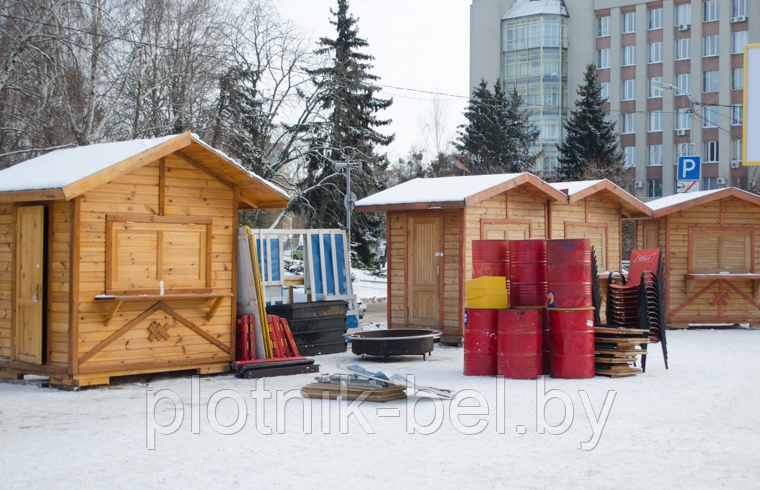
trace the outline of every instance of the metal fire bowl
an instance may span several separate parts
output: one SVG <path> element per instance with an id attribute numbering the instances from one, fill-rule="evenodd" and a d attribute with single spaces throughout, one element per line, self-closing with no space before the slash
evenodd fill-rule
<path id="1" fill-rule="evenodd" d="M 353 354 L 384 357 L 403 355 L 422 355 L 424 360 L 427 354 L 432 353 L 434 346 L 434 339 L 441 336 L 441 331 L 432 329 L 411 328 L 376 330 L 356 332 L 347 334 L 346 338 L 351 340 Z"/>

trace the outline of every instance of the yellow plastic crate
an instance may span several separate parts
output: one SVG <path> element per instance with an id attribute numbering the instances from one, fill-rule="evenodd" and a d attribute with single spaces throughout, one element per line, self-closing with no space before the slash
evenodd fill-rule
<path id="1" fill-rule="evenodd" d="M 466 307 L 469 308 L 503 309 L 508 308 L 508 297 L 505 289 L 501 294 L 486 294 L 475 297 L 468 297 L 466 301 Z"/>
<path id="2" fill-rule="evenodd" d="M 499 289 L 506 290 L 506 277 L 502 276 L 482 276 L 477 278 L 466 281 L 466 289 L 474 288 L 483 289 Z"/>

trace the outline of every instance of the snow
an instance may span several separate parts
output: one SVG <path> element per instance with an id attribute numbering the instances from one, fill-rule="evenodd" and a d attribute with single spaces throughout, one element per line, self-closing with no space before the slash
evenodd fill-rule
<path id="1" fill-rule="evenodd" d="M 464 176 L 433 178 L 416 178 L 357 201 L 356 206 L 368 206 L 398 204 L 425 203 L 462 202 L 468 197 L 514 179 L 523 174 L 519 173 L 507 174 Z"/>
<path id="2" fill-rule="evenodd" d="M 352 268 L 351 273 L 354 279 L 352 285 L 354 293 L 358 297 L 362 299 L 367 303 L 375 303 L 387 301 L 387 279 L 374 276 L 363 270 Z"/>
<path id="3" fill-rule="evenodd" d="M 570 182 L 552 183 L 548 184 L 555 189 L 567 194 L 569 197 L 588 188 L 598 184 L 605 180 L 590 180 L 588 181 L 576 181 Z"/>
<path id="4" fill-rule="evenodd" d="M 77 147 L 53 151 L 44 155 L 25 161 L 6 169 L 0 171 L 0 192 L 62 188 L 163 143 L 177 136 L 172 135 L 164 137 L 151 139 L 142 139 Z"/>
<path id="5" fill-rule="evenodd" d="M 0 427 L 3 449 L 0 453 L 3 487 L 28 489 L 69 488 L 274 488 L 283 486 L 339 489 L 437 488 L 441 489 L 562 488 L 756 488 L 760 470 L 756 457 L 760 447 L 760 427 L 755 420 L 760 394 L 751 381 L 760 378 L 760 330 L 669 331 L 670 369 L 665 371 L 659 345 L 651 345 L 647 373 L 632 378 L 575 380 L 545 379 L 543 388 L 535 381 L 504 380 L 497 393 L 497 378 L 462 376 L 463 349 L 437 346 L 426 362 L 418 357 L 393 358 L 385 363 L 361 359 L 349 352 L 315 357 L 322 373 L 337 373 L 339 364 L 359 363 L 369 370 L 415 375 L 418 383 L 455 390 L 474 390 L 483 396 L 489 415 L 450 417 L 454 403 L 412 398 L 383 404 L 310 401 L 312 433 L 303 432 L 303 401 L 260 400 L 261 411 L 251 393 L 294 393 L 313 380 L 313 374 L 269 378 L 259 383 L 226 375 L 200 377 L 199 403 L 192 403 L 190 376 L 176 375 L 73 392 L 0 383 Z M 616 394 L 595 449 L 582 451 L 579 444 L 592 438 L 592 427 L 582 398 L 584 390 L 597 418 L 610 389 Z M 155 422 L 169 426 L 175 419 L 175 405 L 168 399 L 157 400 L 174 392 L 185 409 L 173 435 L 155 433 L 155 450 L 146 449 L 148 428 Z M 559 398 L 546 399 L 564 392 L 573 410 L 572 423 L 563 434 L 537 433 L 545 411 L 547 424 L 559 425 L 565 406 Z M 440 427 L 431 434 L 407 433 L 407 412 L 410 426 L 430 424 L 441 413 Z M 480 418 L 488 424 L 478 435 L 465 435 L 453 422 L 474 425 Z M 230 425 L 241 420 L 240 432 L 222 436 L 210 423 Z M 341 434 L 340 422 L 351 409 L 355 409 Z M 238 419 L 237 405 L 231 397 L 235 395 L 246 417 Z M 497 420 L 504 422 L 505 433 L 498 433 Z M 155 417 L 148 417 L 150 407 L 155 406 Z"/>
<path id="6" fill-rule="evenodd" d="M 658 211 L 658 210 L 690 201 L 714 193 L 723 191 L 725 189 L 715 189 L 711 190 L 675 194 L 651 201 L 645 203 L 648 207 L 654 211 Z"/>
<path id="7" fill-rule="evenodd" d="M 516 0 L 512 7 L 504 16 L 502 20 L 512 19 L 529 16 L 540 15 L 556 15 L 569 16 L 563 0 Z"/>

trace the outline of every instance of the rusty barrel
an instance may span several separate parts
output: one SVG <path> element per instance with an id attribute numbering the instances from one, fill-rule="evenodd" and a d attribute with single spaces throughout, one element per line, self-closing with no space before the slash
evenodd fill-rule
<path id="1" fill-rule="evenodd" d="M 550 373 L 552 377 L 570 379 L 594 378 L 595 372 L 594 345 L 594 308 L 576 308 L 574 309 L 548 309 L 550 328 Z"/>
<path id="2" fill-rule="evenodd" d="M 500 276 L 505 277 L 509 282 L 509 241 L 505 240 L 472 240 L 472 265 L 473 267 L 472 278 L 484 276 Z"/>
<path id="3" fill-rule="evenodd" d="M 497 365 L 497 375 L 512 379 L 535 379 L 542 374 L 542 310 L 510 309 L 505 309 L 498 312 Z"/>
<path id="4" fill-rule="evenodd" d="M 546 270 L 547 290 L 547 305 L 551 308 L 583 308 L 592 306 L 591 249 L 590 239 L 563 239 L 561 240 L 547 240 L 546 245 L 546 254 L 547 266 Z"/>
<path id="5" fill-rule="evenodd" d="M 545 306 L 547 295 L 546 268 L 546 240 L 536 239 L 532 240 L 509 240 L 510 300 L 510 305 L 516 307 Z"/>
<path id="6" fill-rule="evenodd" d="M 465 312 L 464 353 L 464 375 L 473 376 L 494 376 L 497 372 L 497 348 L 498 310 L 494 309 L 477 309 L 467 308 Z"/>

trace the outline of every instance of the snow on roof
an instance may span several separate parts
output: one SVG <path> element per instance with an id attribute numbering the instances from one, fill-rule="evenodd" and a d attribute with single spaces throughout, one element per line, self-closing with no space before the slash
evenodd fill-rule
<path id="1" fill-rule="evenodd" d="M 100 144 L 57 150 L 17 164 L 4 170 L 0 171 L 0 192 L 51 189 L 62 188 L 127 159 L 132 156 L 143 152 L 176 137 L 175 135 L 165 137 Z"/>
<path id="2" fill-rule="evenodd" d="M 712 190 L 685 193 L 675 194 L 658 199 L 650 201 L 644 204 L 654 211 L 690 201 L 714 193 L 723 191 L 725 189 L 716 189 Z"/>
<path id="3" fill-rule="evenodd" d="M 517 0 L 502 18 L 502 20 L 538 15 L 556 15 L 569 16 L 563 0 Z"/>
<path id="4" fill-rule="evenodd" d="M 549 185 L 554 188 L 570 196 L 602 182 L 604 180 L 589 180 L 587 181 L 561 182 L 562 183 L 550 183 Z"/>
<path id="5" fill-rule="evenodd" d="M 468 197 L 513 179 L 524 174 L 520 173 L 507 174 L 467 176 L 432 178 L 416 178 L 357 201 L 356 206 L 371 206 L 397 204 L 451 202 L 462 202 Z"/>

